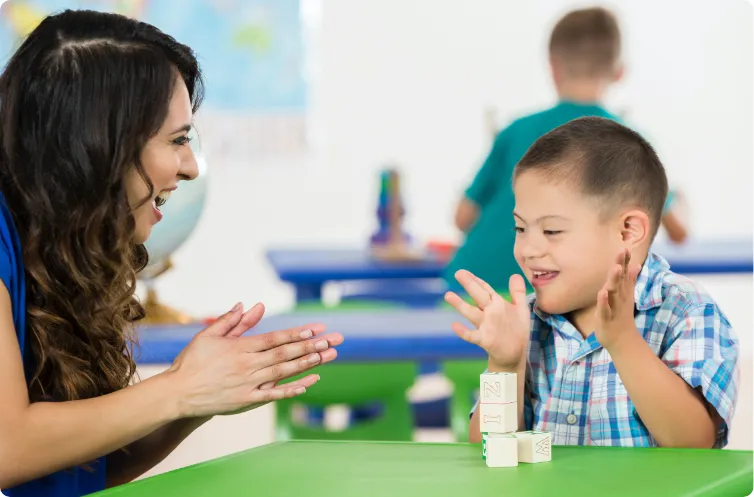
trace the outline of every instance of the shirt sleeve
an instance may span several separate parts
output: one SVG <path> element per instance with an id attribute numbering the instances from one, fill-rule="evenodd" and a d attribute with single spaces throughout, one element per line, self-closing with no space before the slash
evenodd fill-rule
<path id="1" fill-rule="evenodd" d="M 739 345 L 729 322 L 716 305 L 709 303 L 691 305 L 671 326 L 671 343 L 661 358 L 666 365 L 693 388 L 700 390 L 708 404 L 712 406 L 724 421 L 717 435 L 715 447 L 721 448 L 727 445 L 729 428 L 734 414 L 740 379 L 738 359 L 739 353 Z"/>
<path id="2" fill-rule="evenodd" d="M 668 195 L 665 202 L 663 207 L 662 214 L 663 215 L 667 214 L 670 210 L 675 202 L 676 198 L 676 194 L 673 190 L 669 190 Z"/>
<path id="3" fill-rule="evenodd" d="M 482 166 L 476 175 L 472 183 L 465 191 L 465 196 L 476 204 L 481 208 L 486 207 L 497 192 L 502 182 L 504 175 L 509 174 L 505 159 L 507 154 L 511 132 L 509 126 L 499 133 L 495 140 L 492 148 Z"/>
<path id="4" fill-rule="evenodd" d="M 5 286 L 8 292 L 11 293 L 11 282 L 10 282 L 12 270 L 11 265 L 11 259 L 6 245 L 2 239 L 0 239 L 0 278 Z"/>

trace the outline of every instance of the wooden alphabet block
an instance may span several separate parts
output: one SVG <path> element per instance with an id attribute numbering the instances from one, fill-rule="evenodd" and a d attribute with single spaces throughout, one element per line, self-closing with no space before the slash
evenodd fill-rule
<path id="1" fill-rule="evenodd" d="M 551 434 L 548 432 L 532 431 L 526 431 L 512 434 L 517 440 L 518 458 L 519 462 L 530 463 L 548 462 L 552 460 Z"/>
<path id="2" fill-rule="evenodd" d="M 497 403 L 504 404 L 516 402 L 518 398 L 517 391 L 517 375 L 514 373 L 491 373 L 487 372 L 480 375 L 480 382 L 479 403 L 484 404 Z"/>
<path id="3" fill-rule="evenodd" d="M 481 432 L 494 433 L 510 433 L 515 432 L 518 428 L 518 417 L 517 402 L 502 404 L 497 403 L 489 404 L 481 404 L 477 407 L 480 409 L 480 426 Z"/>
<path id="4" fill-rule="evenodd" d="M 506 434 L 483 433 L 483 457 L 488 467 L 511 467 L 518 466 L 518 443 L 515 436 Z"/>

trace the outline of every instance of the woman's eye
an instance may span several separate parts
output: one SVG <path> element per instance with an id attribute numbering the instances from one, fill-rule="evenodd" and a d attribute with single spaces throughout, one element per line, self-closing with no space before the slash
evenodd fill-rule
<path id="1" fill-rule="evenodd" d="M 189 144 L 191 141 L 193 139 L 187 136 L 182 136 L 177 138 L 172 142 L 176 145 L 180 146 Z"/>

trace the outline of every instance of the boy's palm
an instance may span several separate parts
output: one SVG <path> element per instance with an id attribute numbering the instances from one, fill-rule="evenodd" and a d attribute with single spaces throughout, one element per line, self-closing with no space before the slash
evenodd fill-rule
<path id="1" fill-rule="evenodd" d="M 446 294 L 446 301 L 473 324 L 477 329 L 471 330 L 462 324 L 454 321 L 452 329 L 459 337 L 466 341 L 480 346 L 487 352 L 494 363 L 503 367 L 512 367 L 517 365 L 523 360 L 530 335 L 530 310 L 526 300 L 526 290 L 523 278 L 519 275 L 514 275 L 510 278 L 509 289 L 512 303 L 508 302 L 499 295 L 485 282 L 468 271 L 462 270 L 456 273 L 456 278 L 476 303 L 476 306 L 469 304 L 452 291 Z"/>

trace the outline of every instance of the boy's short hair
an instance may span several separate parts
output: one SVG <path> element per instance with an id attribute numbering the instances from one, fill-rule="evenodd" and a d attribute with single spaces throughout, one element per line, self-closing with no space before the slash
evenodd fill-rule
<path id="1" fill-rule="evenodd" d="M 569 75 L 580 77 L 596 77 L 610 74 L 615 68 L 620 58 L 621 46 L 621 36 L 619 27 L 616 17 L 607 9 L 599 7 L 571 11 L 559 20 L 552 31 L 549 43 L 549 52 L 551 57 L 558 61 Z"/>
<path id="2" fill-rule="evenodd" d="M 668 183 L 664 167 L 652 146 L 636 132 L 610 119 L 599 117 L 581 117 L 573 120 L 556 128 L 539 138 L 528 150 L 514 168 L 513 181 L 525 172 L 536 172 L 546 179 L 569 181 L 576 185 L 584 195 L 598 199 L 604 204 L 603 216 L 611 215 L 621 208 L 632 207 L 640 208 L 647 213 L 651 223 L 651 240 L 655 237 L 660 224 L 664 205 L 668 192 Z"/>

